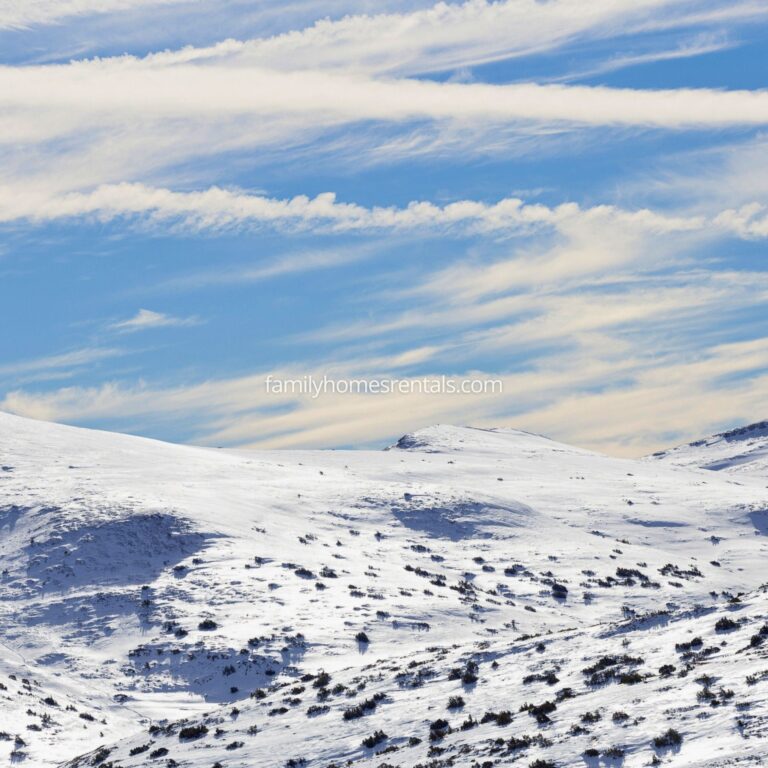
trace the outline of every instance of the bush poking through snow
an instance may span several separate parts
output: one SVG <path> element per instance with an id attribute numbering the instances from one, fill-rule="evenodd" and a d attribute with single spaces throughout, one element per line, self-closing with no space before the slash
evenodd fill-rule
<path id="1" fill-rule="evenodd" d="M 677 730 L 670 728 L 663 734 L 654 738 L 653 743 L 655 747 L 661 749 L 680 745 L 682 742 L 682 736 Z"/>
<path id="2" fill-rule="evenodd" d="M 214 630 L 218 628 L 218 624 L 213 620 L 208 618 L 201 621 L 198 625 L 198 629 L 202 631 L 210 631 Z"/>
<path id="3" fill-rule="evenodd" d="M 380 730 L 377 730 L 371 735 L 362 740 L 362 744 L 365 748 L 369 749 L 373 749 L 388 738 L 387 734 Z"/>
<path id="4" fill-rule="evenodd" d="M 715 630 L 718 632 L 726 632 L 731 631 L 739 627 L 739 623 L 728 617 L 722 617 L 715 623 Z"/>
<path id="5" fill-rule="evenodd" d="M 191 726 L 186 726 L 181 728 L 178 735 L 180 740 L 191 740 L 199 738 L 208 733 L 208 729 L 203 723 Z"/>

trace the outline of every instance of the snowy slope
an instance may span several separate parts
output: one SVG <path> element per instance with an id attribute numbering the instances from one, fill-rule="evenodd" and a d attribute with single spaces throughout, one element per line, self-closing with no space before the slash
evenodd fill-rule
<path id="1" fill-rule="evenodd" d="M 329 766 L 499 765 L 539 759 L 559 765 L 646 765 L 653 757 L 673 765 L 759 764 L 767 754 L 768 664 L 760 631 L 766 619 L 765 571 L 768 492 L 764 478 L 669 466 L 666 462 L 612 459 L 524 432 L 438 426 L 409 435 L 387 451 L 244 452 L 203 449 L 35 422 L 0 414 L 0 621 L 0 759 L 13 754 L 28 765 L 183 766 Z M 651 740 L 673 727 L 683 735 L 683 744 L 654 747 Z M 522 705 L 548 702 L 556 709 L 520 713 Z M 715 623 L 726 614 L 739 625 L 716 632 Z M 388 736 L 370 748 L 361 743 L 379 730 Z M 475 726 L 486 712 L 506 714 Z M 702 644 L 674 649 L 698 636 Z"/>
<path id="2" fill-rule="evenodd" d="M 680 467 L 696 467 L 716 471 L 723 471 L 739 475 L 752 475 L 768 479 L 768 421 L 761 421 L 742 427 L 716 434 L 669 450 L 656 453 L 649 458 Z"/>

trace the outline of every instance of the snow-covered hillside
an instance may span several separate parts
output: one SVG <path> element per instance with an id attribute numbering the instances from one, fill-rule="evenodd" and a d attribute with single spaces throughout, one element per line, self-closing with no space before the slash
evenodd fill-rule
<path id="1" fill-rule="evenodd" d="M 768 498 L 765 473 L 706 472 L 667 461 L 613 459 L 520 431 L 437 426 L 406 436 L 388 451 L 240 452 L 187 447 L 0 416 L 0 757 L 32 766 L 207 768 L 379 766 L 612 765 L 762 765 L 768 758 L 768 595 L 764 592 Z"/>
<path id="2" fill-rule="evenodd" d="M 648 458 L 666 462 L 674 466 L 685 467 L 700 467 L 704 469 L 729 472 L 741 475 L 747 474 L 768 479 L 768 421 L 761 421 L 746 426 L 733 429 L 665 451 L 661 451 Z"/>

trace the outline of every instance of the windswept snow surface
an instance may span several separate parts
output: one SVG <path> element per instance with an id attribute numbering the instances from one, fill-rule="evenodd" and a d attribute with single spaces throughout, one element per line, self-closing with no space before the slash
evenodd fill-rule
<path id="1" fill-rule="evenodd" d="M 612 459 L 528 433 L 440 426 L 415 432 L 385 451 L 246 452 L 194 448 L 37 422 L 0 414 L 0 759 L 30 766 L 235 768 L 521 766 L 762 765 L 768 762 L 768 595 L 765 590 L 768 494 L 764 473 L 702 472 L 697 461 Z"/>

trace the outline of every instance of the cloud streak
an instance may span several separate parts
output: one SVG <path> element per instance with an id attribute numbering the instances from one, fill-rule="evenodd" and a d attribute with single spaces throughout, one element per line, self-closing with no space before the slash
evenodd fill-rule
<path id="1" fill-rule="evenodd" d="M 588 4 L 574 0 L 541 3 L 534 0 L 509 0 L 497 2 L 471 0 L 463 3 L 438 3 L 432 7 L 403 13 L 358 14 L 336 19 L 323 19 L 306 28 L 251 41 L 227 40 L 209 47 L 191 47 L 152 56 L 153 63 L 236 63 L 242 66 L 259 66 L 285 71 L 319 69 L 402 76 L 466 68 L 503 59 L 539 54 L 589 39 L 624 38 L 656 27 L 664 17 L 664 28 L 718 25 L 764 17 L 768 11 L 758 4 L 746 2 L 727 4 L 712 1 L 703 5 L 666 0 L 642 0 L 629 4 L 608 0 L 594 0 Z M 700 55 L 700 46 L 678 48 L 676 56 Z"/>
<path id="2" fill-rule="evenodd" d="M 29 221 L 35 223 L 88 218 L 101 222 L 135 218 L 159 225 L 171 226 L 197 232 L 266 227 L 292 231 L 311 230 L 320 233 L 373 232 L 381 230 L 497 235 L 521 235 L 545 229 L 560 230 L 572 239 L 569 252 L 562 254 L 562 260 L 574 262 L 574 245 L 580 238 L 588 240 L 590 259 L 597 256 L 591 232 L 597 227 L 610 226 L 601 232 L 606 240 L 603 250 L 607 254 L 625 251 L 633 239 L 649 234 L 679 234 L 705 232 L 711 237 L 733 235 L 746 239 L 768 238 L 768 207 L 757 202 L 707 215 L 674 214 L 647 209 L 625 210 L 608 204 L 584 208 L 571 201 L 554 206 L 526 202 L 519 198 L 505 198 L 494 203 L 464 199 L 441 206 L 429 201 L 414 201 L 403 207 L 369 207 L 337 200 L 335 193 L 325 192 L 311 198 L 305 195 L 282 199 L 217 187 L 191 192 L 152 187 L 137 182 L 101 186 L 89 193 L 74 192 L 51 196 L 32 188 L 0 187 L 0 222 Z M 315 260 L 321 266 L 353 260 L 356 254 L 318 252 L 295 264 L 290 260 L 263 267 L 252 275 L 253 280 L 293 272 Z M 538 267 L 539 275 L 546 278 L 547 262 L 531 265 Z M 607 238 L 614 237 L 622 248 L 613 247 Z M 444 278 L 453 281 L 458 275 L 448 273 Z M 562 277 L 562 264 L 554 267 Z M 470 283 L 464 280 L 465 290 L 471 290 Z M 436 290 L 441 287 L 437 275 Z"/>
<path id="3" fill-rule="evenodd" d="M 64 65 L 0 68 L 0 104 L 13 115 L 20 110 L 75 111 L 80 119 L 112 123 L 138 122 L 143 119 L 171 120 L 175 118 L 215 120 L 249 116 L 302 115 L 332 124 L 366 120 L 400 122 L 417 119 L 460 120 L 535 121 L 597 126 L 635 126 L 673 129 L 768 124 L 768 91 L 697 89 L 641 89 L 534 83 L 502 84 L 439 82 L 409 79 L 390 80 L 310 70 L 282 72 L 260 68 L 176 66 L 155 68 L 141 61 L 102 60 Z M 50 125 L 51 136 L 55 135 L 56 125 Z"/>
<path id="4" fill-rule="evenodd" d="M 115 348 L 95 347 L 88 347 L 59 354 L 24 360 L 0 365 L 0 376 L 7 377 L 41 373 L 90 365 L 96 362 L 122 355 L 124 351 Z"/>
<path id="5" fill-rule="evenodd" d="M 119 12 L 140 8 L 184 2 L 184 0 L 21 0 L 0 0 L 0 29 L 23 29 L 36 25 L 52 24 L 71 17 Z"/>
<path id="6" fill-rule="evenodd" d="M 108 327 L 112 330 L 129 333 L 162 327 L 181 327 L 199 324 L 200 320 L 194 317 L 175 317 L 165 314 L 142 308 L 131 318 L 113 323 Z"/>

